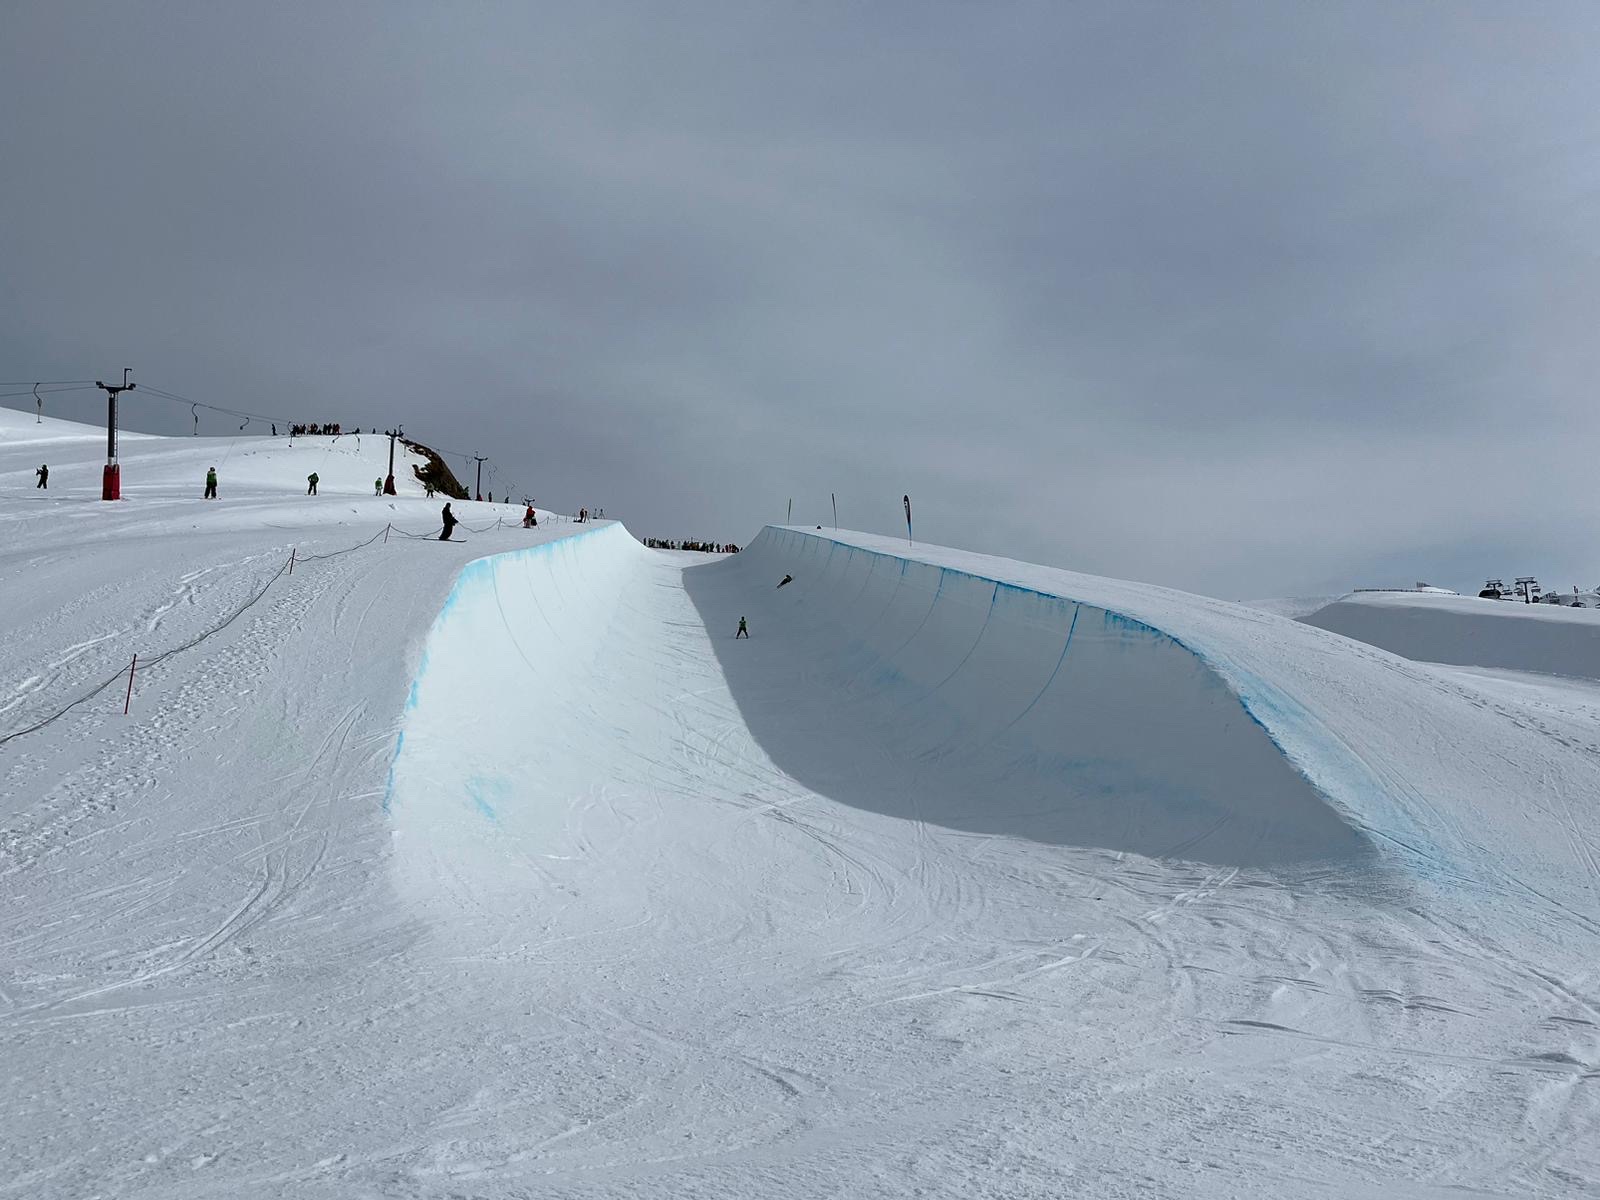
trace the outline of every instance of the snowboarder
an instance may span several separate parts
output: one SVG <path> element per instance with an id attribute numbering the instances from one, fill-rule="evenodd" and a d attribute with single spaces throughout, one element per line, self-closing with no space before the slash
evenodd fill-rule
<path id="1" fill-rule="evenodd" d="M 375 495 L 382 495 L 383 489 L 383 480 L 380 478 L 375 479 Z"/>
<path id="2" fill-rule="evenodd" d="M 780 588 L 793 581 L 793 576 L 790 574 L 786 574 L 776 587 Z"/>
<path id="3" fill-rule="evenodd" d="M 42 464 L 36 471 L 37 480 L 36 489 L 47 489 L 49 469 L 47 464 Z"/>
<path id="4" fill-rule="evenodd" d="M 204 499 L 217 499 L 218 478 L 215 466 L 208 468 L 205 481 Z"/>
<path id="5" fill-rule="evenodd" d="M 319 476 L 316 472 L 312 472 L 308 477 L 308 490 L 307 495 L 316 495 L 319 478 Z"/>
<path id="6" fill-rule="evenodd" d="M 745 617 L 741 616 L 739 620 L 738 629 L 735 636 L 735 641 L 740 638 L 749 639 L 749 635 Z"/>
<path id="7" fill-rule="evenodd" d="M 526 508 L 523 520 L 523 526 L 526 528 L 537 527 L 537 522 L 536 513 L 530 502 Z"/>
<path id="8" fill-rule="evenodd" d="M 453 513 L 449 501 L 443 506 L 442 517 L 443 528 L 439 540 L 450 540 L 453 529 L 458 522 L 458 520 Z"/>

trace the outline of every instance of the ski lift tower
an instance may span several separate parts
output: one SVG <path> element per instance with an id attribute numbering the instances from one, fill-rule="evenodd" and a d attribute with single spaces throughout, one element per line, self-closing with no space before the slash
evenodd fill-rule
<path id="1" fill-rule="evenodd" d="M 128 380 L 132 368 L 125 368 L 123 385 L 106 385 L 97 379 L 96 386 L 106 391 L 108 396 L 108 448 L 107 463 L 103 472 L 102 501 L 120 500 L 120 468 L 117 451 L 117 401 L 120 394 L 137 386 Z"/>
<path id="2" fill-rule="evenodd" d="M 1540 593 L 1541 589 L 1534 577 L 1518 577 L 1515 581 L 1516 593 L 1522 597 L 1525 603 L 1532 603 L 1536 601 Z"/>
<path id="3" fill-rule="evenodd" d="M 392 496 L 397 494 L 393 470 L 396 438 L 403 438 L 403 427 L 398 426 L 389 432 L 389 451 L 388 468 L 382 491 L 383 494 Z"/>

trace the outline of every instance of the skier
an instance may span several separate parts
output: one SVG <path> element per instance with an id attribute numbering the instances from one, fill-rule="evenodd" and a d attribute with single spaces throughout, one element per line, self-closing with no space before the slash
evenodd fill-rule
<path id="1" fill-rule="evenodd" d="M 523 520 L 523 526 L 526 528 L 537 527 L 537 522 L 536 513 L 530 502 L 526 508 Z"/>
<path id="2" fill-rule="evenodd" d="M 793 581 L 793 576 L 787 573 L 776 587 L 780 588 Z"/>
<path id="3" fill-rule="evenodd" d="M 37 480 L 36 489 L 47 489 L 49 469 L 47 464 L 43 464 L 36 471 Z"/>
<path id="4" fill-rule="evenodd" d="M 735 636 L 735 641 L 740 638 L 749 639 L 749 635 L 745 617 L 741 616 L 739 620 L 738 629 Z"/>
<path id="5" fill-rule="evenodd" d="M 205 481 L 204 499 L 217 499 L 218 478 L 215 466 L 208 468 Z"/>
<path id="6" fill-rule="evenodd" d="M 451 540 L 451 534 L 458 520 L 453 513 L 449 501 L 443 506 L 442 515 L 443 528 L 439 540 Z"/>
<path id="7" fill-rule="evenodd" d="M 380 478 L 375 479 L 375 495 L 381 495 L 383 490 L 383 480 Z"/>
<path id="8" fill-rule="evenodd" d="M 425 498 L 432 499 L 435 495 L 435 487 L 433 483 L 429 482 L 425 482 Z"/>
<path id="9" fill-rule="evenodd" d="M 308 477 L 308 490 L 307 495 L 316 495 L 319 476 L 316 472 L 312 472 Z"/>

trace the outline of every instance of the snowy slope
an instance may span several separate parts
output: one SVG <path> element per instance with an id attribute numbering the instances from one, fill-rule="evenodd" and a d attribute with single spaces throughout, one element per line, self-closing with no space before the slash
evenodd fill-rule
<path id="1" fill-rule="evenodd" d="M 581 1037 L 552 1030 L 528 1069 L 566 1081 L 597 1038 L 611 1119 L 535 1151 L 566 1194 L 586 1194 L 591 1161 L 679 1162 L 668 1187 L 734 1196 L 784 1177 L 803 1195 L 869 1176 L 895 1191 L 952 1179 L 951 1192 L 982 1186 L 1002 1128 L 1021 1177 L 1000 1193 L 1057 1194 L 1086 1170 L 1094 1194 L 1146 1194 L 1117 1158 L 1135 1150 L 1117 1130 L 1140 1121 L 1150 1149 L 1172 1152 L 1157 1189 L 1209 1191 L 1185 1148 L 1211 1156 L 1226 1194 L 1394 1194 L 1428 1194 L 1430 1177 L 1563 1194 L 1542 1161 L 1593 1174 L 1592 1150 L 1563 1123 L 1592 1120 L 1592 1102 L 1562 1109 L 1535 1153 L 1496 1148 L 1530 1096 L 1588 1078 L 1596 1062 L 1594 994 L 1585 982 L 1596 931 L 1592 820 L 1568 806 L 1596 783 L 1595 755 L 1519 727 L 1521 710 L 1486 709 L 1483 694 L 1319 631 L 1203 598 L 857 535 L 768 529 L 739 557 L 685 571 L 613 530 L 482 564 L 461 577 L 429 640 L 391 790 L 402 889 L 465 964 L 531 988 L 535 1011 L 588 1008 Z M 1491 1102 L 1460 1104 L 1486 1077 L 1523 1077 Z M 469 700 L 478 694 L 518 696 L 517 704 L 483 714 Z M 1532 780 L 1564 781 L 1545 807 L 1525 797 Z M 1376 1126 L 1390 1141 L 1374 1156 L 1362 1144 Z M 960 1053 L 930 1052 L 926 1028 Z M 1404 1103 L 1376 1101 L 1406 1082 Z M 755 637 L 732 640 L 741 615 Z"/>
<path id="2" fill-rule="evenodd" d="M 6 591 L 0 738 L 113 672 L 128 654 L 181 645 L 265 592 L 225 627 L 141 677 L 128 719 L 115 688 L 0 750 L 0 1196 L 1447 1196 L 1580 1196 L 1600 1188 L 1600 877 L 1595 858 L 1600 706 L 1421 666 L 1321 630 L 1202 597 L 856 534 L 770 529 L 727 560 L 646 551 L 618 525 L 494 528 L 497 509 L 463 504 L 469 547 L 391 536 L 351 550 L 389 524 L 423 532 L 434 506 L 360 495 L 370 458 L 352 462 L 348 496 L 302 498 L 302 450 L 261 446 L 259 483 L 223 467 L 223 503 L 194 499 L 211 447 L 128 442 L 123 471 L 146 492 L 119 506 L 28 491 L 39 446 L 0 422 L 0 576 Z M 276 575 L 288 550 L 340 553 Z"/>
<path id="3" fill-rule="evenodd" d="M 1353 594 L 1301 618 L 1308 624 L 1345 635 L 1417 661 L 1506 669 L 1600 680 L 1600 610 L 1414 593 Z"/>

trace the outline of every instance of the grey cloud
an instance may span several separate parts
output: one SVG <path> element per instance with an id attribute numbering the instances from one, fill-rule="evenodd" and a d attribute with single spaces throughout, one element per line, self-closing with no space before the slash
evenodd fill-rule
<path id="1" fill-rule="evenodd" d="M 1498 5 L 160 6 L 24 5 L 8 8 L 1 54 L 0 377 L 77 377 L 131 364 L 152 384 L 246 408 L 366 425 L 399 420 L 424 440 L 494 454 L 501 475 L 554 506 L 602 503 L 641 534 L 745 539 L 796 497 L 797 519 L 824 520 L 833 490 L 848 524 L 893 531 L 907 490 L 930 540 L 1237 596 L 1525 570 L 1594 582 L 1596 558 L 1587 516 L 1596 365 L 1592 147 L 1600 130 L 1593 62 L 1600 16 L 1586 6 L 1541 6 L 1537 20 Z M 186 431 L 189 412 L 150 405 L 146 427 Z"/>

